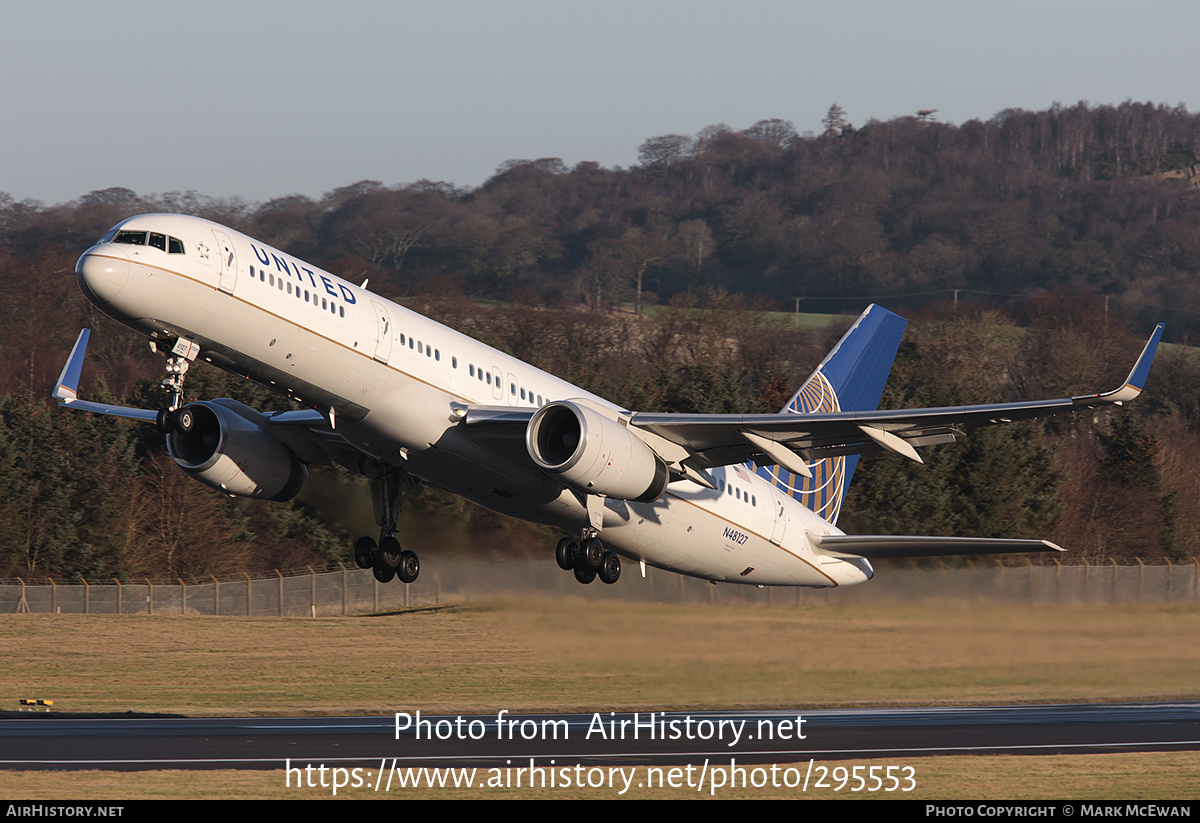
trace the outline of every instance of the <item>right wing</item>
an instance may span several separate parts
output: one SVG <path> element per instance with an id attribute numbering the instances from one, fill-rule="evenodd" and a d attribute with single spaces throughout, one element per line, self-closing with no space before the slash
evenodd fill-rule
<path id="1" fill-rule="evenodd" d="M 327 416 L 314 409 L 258 413 L 264 428 L 277 440 L 287 447 L 304 463 L 332 464 L 336 462 L 353 469 L 363 455 L 337 433 Z M 66 408 L 158 424 L 159 412 L 155 410 L 99 403 L 78 399 L 78 387 L 90 333 L 90 329 L 82 329 L 51 395 Z M 204 401 L 227 406 L 236 401 L 224 400 Z"/>
<path id="2" fill-rule="evenodd" d="M 80 333 L 65 366 L 61 373 L 52 396 L 59 401 L 61 406 L 79 410 L 155 423 L 157 418 L 158 411 L 84 401 L 78 398 L 78 386 L 91 329 L 84 328 Z"/>

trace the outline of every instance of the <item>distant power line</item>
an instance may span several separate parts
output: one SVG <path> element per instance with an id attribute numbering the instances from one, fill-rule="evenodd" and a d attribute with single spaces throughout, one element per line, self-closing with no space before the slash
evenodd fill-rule
<path id="1" fill-rule="evenodd" d="M 799 307 L 799 301 L 849 301 L 853 302 L 874 301 L 946 295 L 953 295 L 956 303 L 958 295 L 976 295 L 1020 299 L 1028 299 L 1038 295 L 1033 293 L 1007 293 L 964 288 L 885 294 L 845 296 L 819 296 L 811 295 L 792 297 L 797 303 L 797 312 Z M 1200 310 L 1188 309 L 1175 306 L 1168 306 L 1161 303 L 1152 303 L 1115 295 L 1094 295 L 1105 298 L 1106 303 L 1111 300 L 1129 305 L 1166 311 L 1186 313 L 1200 316 Z"/>

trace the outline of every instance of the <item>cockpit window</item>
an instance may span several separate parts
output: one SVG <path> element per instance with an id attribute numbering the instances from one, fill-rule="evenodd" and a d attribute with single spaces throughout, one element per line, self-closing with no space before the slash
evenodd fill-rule
<path id="1" fill-rule="evenodd" d="M 146 232 L 126 231 L 121 231 L 116 236 L 112 242 L 119 244 L 140 245 L 146 245 Z"/>
<path id="2" fill-rule="evenodd" d="M 117 232 L 114 228 L 102 238 L 99 243 L 105 243 L 110 241 L 114 243 L 143 246 L 150 246 L 171 254 L 185 254 L 184 244 L 180 239 L 157 232 L 134 231 L 126 230 Z"/>
<path id="3" fill-rule="evenodd" d="M 114 227 L 104 234 L 97 243 L 97 245 L 107 243 L 112 240 L 112 239 L 117 232 L 117 229 Z"/>

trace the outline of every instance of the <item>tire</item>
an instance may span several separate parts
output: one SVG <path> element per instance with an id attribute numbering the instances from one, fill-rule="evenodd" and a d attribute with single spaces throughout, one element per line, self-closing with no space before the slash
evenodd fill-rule
<path id="1" fill-rule="evenodd" d="M 604 559 L 605 550 L 601 541 L 597 538 L 592 537 L 583 541 L 582 546 L 583 565 L 589 570 L 593 572 L 598 572 Z"/>
<path id="2" fill-rule="evenodd" d="M 621 572 L 621 561 L 618 555 L 612 552 L 605 552 L 603 560 L 598 575 L 603 582 L 610 585 L 616 583 L 620 576 Z"/>
<path id="3" fill-rule="evenodd" d="M 376 543 L 372 538 L 363 536 L 354 544 L 354 559 L 357 566 L 362 569 L 371 569 L 375 564 L 375 560 L 377 549 Z"/>
<path id="4" fill-rule="evenodd" d="M 373 574 L 376 580 L 382 583 L 388 583 L 394 578 L 395 574 L 394 570 L 386 568 L 380 565 L 373 566 Z"/>
<path id="5" fill-rule="evenodd" d="M 402 548 L 398 540 L 394 536 L 388 535 L 380 541 L 377 552 L 377 564 L 394 572 L 398 569 L 401 563 L 403 552 Z"/>
<path id="6" fill-rule="evenodd" d="M 562 570 L 566 571 L 570 571 L 575 568 L 580 549 L 577 541 L 570 538 L 564 538 L 557 543 L 555 554 L 557 563 Z"/>
<path id="7" fill-rule="evenodd" d="M 576 578 L 579 582 L 586 585 L 592 582 L 596 576 L 596 572 L 583 568 L 577 567 L 573 570 Z"/>
<path id="8" fill-rule="evenodd" d="M 415 552 L 406 550 L 401 555 L 400 562 L 396 571 L 397 575 L 401 581 L 406 584 L 410 584 L 416 580 L 419 574 L 420 566 L 419 558 Z"/>
<path id="9" fill-rule="evenodd" d="M 189 434 L 195 429 L 196 423 L 196 417 L 195 412 L 191 409 L 184 407 L 174 412 L 174 426 L 177 432 L 185 435 Z"/>

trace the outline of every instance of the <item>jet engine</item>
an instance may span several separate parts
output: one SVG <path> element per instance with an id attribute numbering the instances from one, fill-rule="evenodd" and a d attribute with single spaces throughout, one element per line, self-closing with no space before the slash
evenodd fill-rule
<path id="1" fill-rule="evenodd" d="M 568 486 L 585 493 L 639 502 L 650 502 L 661 496 L 669 480 L 665 463 L 648 445 L 617 420 L 595 408 L 586 399 L 553 402 L 538 410 L 530 420 L 526 433 L 527 451 L 538 466 L 557 477 Z"/>
<path id="2" fill-rule="evenodd" d="M 279 501 L 289 500 L 299 491 L 307 476 L 306 466 L 267 431 L 265 416 L 245 405 L 229 399 L 189 403 L 167 415 L 167 446 L 169 454 L 184 472 L 208 486 L 231 495 Z"/>

